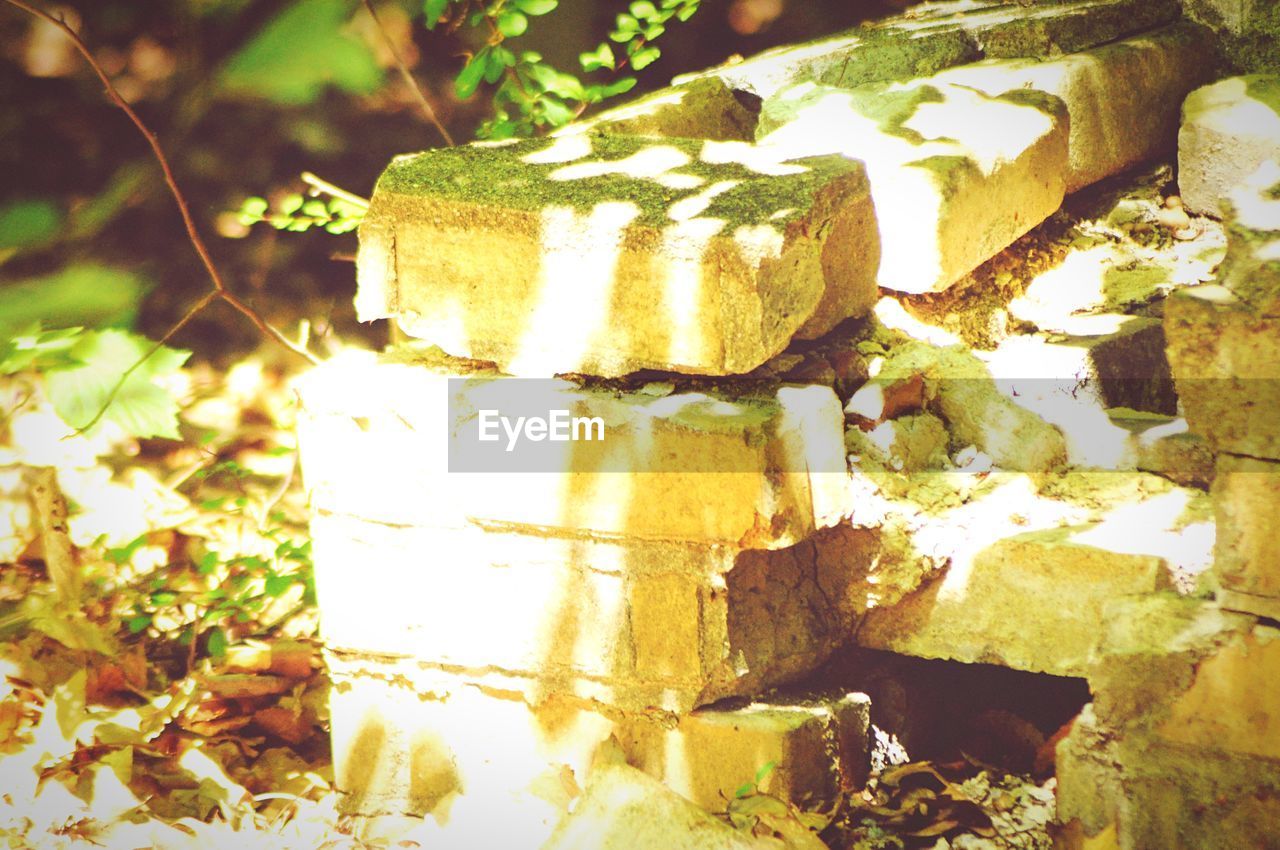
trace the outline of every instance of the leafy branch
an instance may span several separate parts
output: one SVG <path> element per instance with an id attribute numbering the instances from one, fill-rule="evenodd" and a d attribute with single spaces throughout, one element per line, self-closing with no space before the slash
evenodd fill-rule
<path id="1" fill-rule="evenodd" d="M 493 92 L 494 115 L 479 128 L 477 136 L 493 140 L 530 135 L 567 124 L 592 104 L 631 90 L 636 84 L 635 76 L 621 74 L 626 69 L 639 71 L 656 61 L 662 53 L 654 43 L 672 19 L 686 21 L 697 11 L 701 0 L 637 0 L 629 5 L 628 12 L 617 15 L 614 28 L 595 50 L 579 55 L 582 72 L 606 74 L 604 81 L 585 83 L 578 77 L 552 67 L 535 51 L 513 51 L 505 43 L 525 33 L 532 18 L 545 15 L 557 8 L 558 0 L 424 0 L 426 28 L 486 27 L 488 34 L 487 43 L 470 56 L 455 80 L 455 94 L 462 99 L 472 96 L 482 83 L 498 86 Z M 620 57 L 608 41 L 622 46 Z"/>
<path id="2" fill-rule="evenodd" d="M 166 184 L 177 206 L 190 242 L 210 280 L 211 287 L 174 325 L 122 374 L 101 407 L 90 421 L 80 427 L 81 432 L 90 429 L 101 419 L 119 391 L 136 371 L 197 315 L 216 300 L 224 301 L 246 317 L 264 334 L 313 364 L 319 361 L 306 348 L 294 342 L 264 319 L 261 315 L 229 289 L 213 261 L 192 217 L 186 197 L 179 187 L 167 157 L 156 136 L 125 100 L 81 37 L 60 14 L 56 16 L 23 0 L 3 0 L 8 4 L 51 24 L 63 32 L 102 83 L 107 98 L 123 111 L 146 141 L 160 167 Z"/>

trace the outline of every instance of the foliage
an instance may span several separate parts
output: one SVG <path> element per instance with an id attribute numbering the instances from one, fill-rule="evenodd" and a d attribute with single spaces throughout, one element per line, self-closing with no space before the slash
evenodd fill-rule
<path id="1" fill-rule="evenodd" d="M 354 94 L 369 94 L 380 85 L 382 74 L 370 49 L 342 29 L 350 12 L 347 0 L 298 0 L 285 9 L 234 55 L 222 71 L 221 82 L 226 90 L 290 105 L 313 102 L 328 84 Z"/>
<path id="2" fill-rule="evenodd" d="M 268 201 L 260 197 L 248 197 L 238 212 L 239 222 L 247 226 L 266 221 L 278 230 L 304 232 L 314 227 L 320 227 L 332 234 L 342 234 L 354 230 L 363 218 L 364 208 L 338 197 L 331 197 L 327 201 L 319 198 L 305 198 L 301 194 L 293 193 L 283 199 L 276 210 L 272 211 Z"/>
<path id="3" fill-rule="evenodd" d="M 610 80 L 586 83 L 576 76 L 556 69 L 534 51 L 513 51 L 505 43 L 525 33 L 532 18 L 548 14 L 556 8 L 559 0 L 492 0 L 483 4 L 470 0 L 424 0 L 424 14 L 427 28 L 486 27 L 489 33 L 486 45 L 471 55 L 454 82 L 458 98 L 469 98 L 483 82 L 497 87 L 493 92 L 494 115 L 477 130 L 480 137 L 495 140 L 528 135 L 562 126 L 581 114 L 589 105 L 629 91 L 637 83 L 634 76 L 618 74 L 626 67 L 639 72 L 660 57 L 660 50 L 654 43 L 673 18 L 686 22 L 697 10 L 701 0 L 639 0 L 630 4 L 627 12 L 618 14 L 609 40 L 622 46 L 622 56 L 618 57 L 607 40 L 578 58 L 584 73 L 607 73 Z"/>

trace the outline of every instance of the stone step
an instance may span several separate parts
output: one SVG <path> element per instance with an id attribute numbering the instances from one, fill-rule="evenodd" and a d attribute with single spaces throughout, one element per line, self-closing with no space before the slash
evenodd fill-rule
<path id="1" fill-rule="evenodd" d="M 735 400 L 699 393 L 671 393 L 670 387 L 626 392 L 568 381 L 511 379 L 436 353 L 356 355 L 323 365 L 300 382 L 301 411 L 298 427 L 306 483 L 314 509 L 395 525 L 456 528 L 476 522 L 509 527 L 558 530 L 580 536 L 629 540 L 668 540 L 751 548 L 779 548 L 793 545 L 835 522 L 845 509 L 844 489 L 847 478 L 840 404 L 830 387 L 783 387 Z M 535 440 L 527 426 L 513 451 L 508 434 L 493 421 L 497 416 L 536 415 L 549 420 L 555 410 L 586 422 L 577 440 Z M 563 423 L 558 436 L 574 436 L 569 424 Z M 483 423 L 493 441 L 478 440 Z"/>
<path id="2" fill-rule="evenodd" d="M 874 553 L 874 534 L 847 527 L 828 530 L 797 546 L 777 551 L 743 550 L 722 546 L 589 540 L 477 528 L 451 529 L 387 525 L 319 512 L 312 520 L 317 584 L 324 616 L 322 631 L 329 647 L 411 658 L 442 670 L 462 670 L 509 679 L 508 688 L 538 693 L 550 690 L 637 712 L 652 707 L 681 712 L 730 696 L 750 696 L 816 669 L 847 638 L 853 619 L 846 592 L 854 577 L 864 572 Z"/>
<path id="3" fill-rule="evenodd" d="M 612 376 L 648 369 L 715 375 L 746 373 L 782 350 L 799 330 L 817 336 L 844 319 L 868 312 L 876 296 L 874 278 L 879 256 L 865 176 L 861 164 L 837 157 L 779 164 L 745 143 L 582 135 L 504 145 L 473 145 L 400 157 L 381 175 L 359 235 L 357 312 L 362 320 L 394 318 L 407 333 L 428 340 L 455 355 L 493 361 L 508 373 L 544 377 L 568 372 Z"/>
<path id="4" fill-rule="evenodd" d="M 805 83 L 785 90 L 765 102 L 758 130 L 760 147 L 776 150 L 779 158 L 819 156 L 836 153 L 865 162 L 879 235 L 880 257 L 877 278 L 879 286 L 913 294 L 943 290 L 1017 239 L 1057 210 L 1062 201 L 1068 161 L 1069 127 L 1065 108 L 1059 99 L 1027 89 L 992 97 L 967 87 L 923 80 L 905 84 L 871 84 L 850 90 Z"/>
<path id="5" fill-rule="evenodd" d="M 1106 605 L 1117 599 L 1174 590 L 1187 594 L 1212 563 L 1213 527 L 1206 495 L 1139 473 L 1096 473 L 1078 477 L 1079 484 L 1064 478 L 1057 492 L 1041 492 L 1015 499 L 1000 499 L 998 491 L 957 509 L 942 512 L 912 537 L 915 547 L 948 561 L 945 571 L 893 605 L 871 608 L 855 629 L 858 645 L 915 656 L 1000 665 L 1017 669 L 1068 676 L 1085 676 L 1103 624 Z"/>
<path id="6" fill-rule="evenodd" d="M 450 673 L 426 669 L 412 661 L 331 650 L 326 658 L 334 686 L 330 693 L 335 777 L 349 811 L 365 814 L 423 814 L 447 803 L 447 815 L 464 821 L 521 799 L 543 817 L 545 828 L 554 824 L 595 765 L 623 761 L 639 768 L 690 800 L 721 810 L 742 784 L 753 782 L 770 761 L 776 765 L 760 779 L 760 791 L 813 808 L 833 803 L 843 790 L 861 787 L 868 770 L 869 699 L 860 693 L 801 696 L 782 695 L 735 706 L 709 707 L 678 716 L 659 711 L 625 711 L 551 692 L 532 698 Z"/>

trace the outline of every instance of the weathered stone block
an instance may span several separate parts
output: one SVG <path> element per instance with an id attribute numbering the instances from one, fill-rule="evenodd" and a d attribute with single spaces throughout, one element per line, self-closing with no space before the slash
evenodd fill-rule
<path id="1" fill-rule="evenodd" d="M 1276 532 L 1276 517 L 1280 515 L 1280 463 L 1224 453 L 1218 455 L 1217 470 L 1213 491 L 1218 531 L 1215 569 L 1221 588 L 1240 594 L 1272 598 L 1274 602 L 1269 610 L 1255 612 L 1270 617 L 1273 611 L 1280 611 L 1280 536 Z M 1236 605 L 1247 600 L 1236 597 Z"/>
<path id="2" fill-rule="evenodd" d="M 782 350 L 802 326 L 815 335 L 869 309 L 875 297 L 874 278 L 878 257 L 872 206 L 861 164 L 837 157 L 782 164 L 744 143 L 573 134 L 552 140 L 438 150 L 398 158 L 380 178 L 359 235 L 357 311 L 361 319 L 394 318 L 403 329 L 456 355 L 492 361 L 511 374 L 545 377 L 563 372 L 615 376 L 647 368 L 712 375 L 746 373 Z"/>
<path id="3" fill-rule="evenodd" d="M 872 557 L 871 547 L 850 528 L 832 529 L 789 549 L 768 552 L 707 545 L 606 541 L 477 528 L 447 529 L 394 526 L 320 513 L 311 521 L 324 636 L 329 647 L 413 658 L 440 669 L 495 671 L 522 682 L 533 693 L 550 689 L 637 711 L 652 706 L 680 712 L 731 695 L 750 695 L 816 668 L 841 644 L 852 625 L 852 607 L 845 599 L 848 585 Z"/>
<path id="4" fill-rule="evenodd" d="M 880 259 L 877 279 L 880 286 L 911 293 L 943 290 L 1055 212 L 1063 199 L 1068 147 L 1068 123 L 1064 104 L 1052 96 L 1021 90 L 992 98 L 968 87 L 943 84 L 873 84 L 854 89 L 838 89 L 806 83 L 782 92 L 765 102 L 758 131 L 760 146 L 781 151 L 786 158 L 839 153 L 865 162 L 879 231 Z"/>
<path id="5" fill-rule="evenodd" d="M 1186 99 L 1182 109 L 1182 123 L 1178 138 L 1179 185 L 1186 208 L 1204 214 L 1222 218 L 1224 212 L 1222 204 L 1236 187 L 1268 160 L 1280 160 L 1280 75 L 1250 75 L 1228 78 L 1193 91 Z"/>
<path id="6" fill-rule="evenodd" d="M 466 364 L 438 355 L 391 354 L 381 357 L 355 356 L 326 364 L 299 383 L 303 409 L 298 424 L 304 476 L 314 508 L 392 524 L 458 528 L 473 521 L 578 532 L 597 536 L 726 544 L 750 549 L 791 546 L 836 521 L 843 512 L 846 480 L 842 416 L 838 399 L 827 387 L 781 388 L 774 396 L 733 401 L 702 394 L 647 395 L 643 392 L 624 393 L 563 381 L 520 381 L 466 368 Z M 538 405 L 544 418 L 554 408 L 603 421 L 603 439 L 527 443 L 508 453 L 505 440 L 477 444 L 480 410 L 533 412 Z"/>
<path id="7" fill-rule="evenodd" d="M 787 845 L 777 839 L 761 837 L 737 829 L 634 769 L 619 765 L 605 767 L 594 773 L 578 806 L 561 824 L 544 847 L 548 850 L 702 850 L 784 850 Z"/>
<path id="8" fill-rule="evenodd" d="M 1226 643 L 1198 661 L 1190 687 L 1176 697 L 1157 730 L 1158 736 L 1172 743 L 1272 760 L 1280 770 L 1280 690 L 1274 686 L 1280 674 L 1280 630 L 1260 624 L 1224 637 Z"/>
<path id="9" fill-rule="evenodd" d="M 1084 675 L 1100 632 L 1105 604 L 1116 597 L 1155 592 L 1172 584 L 1167 565 L 1159 555 L 1142 553 L 1142 546 L 1122 539 L 1134 530 L 1094 525 L 1038 531 L 998 540 L 979 552 L 963 574 L 949 573 L 891 607 L 871 609 L 860 623 L 856 634 L 859 645 L 914 656 L 949 659 L 969 663 L 991 663 L 1025 670 L 1072 676 Z"/>
<path id="10" fill-rule="evenodd" d="M 806 44 L 769 50 L 749 59 L 676 79 L 676 83 L 711 75 L 724 80 L 733 88 L 748 91 L 766 98 L 793 84 L 811 82 L 835 86 L 855 86 L 870 82 L 910 79 L 985 57 L 1035 57 L 1080 51 L 1172 22 L 1178 17 L 1178 4 L 1164 0 L 1086 0 L 1075 2 L 1030 5 L 994 3 L 964 5 L 932 4 L 919 6 L 900 16 L 888 18 L 839 35 Z"/>
<path id="11" fill-rule="evenodd" d="M 1202 30 L 1186 25 L 1180 25 L 1083 52 L 1047 59 L 991 60 L 949 69 L 934 76 L 931 82 L 971 86 L 992 95 L 1022 88 L 1036 89 L 1063 99 L 1070 117 L 1069 158 L 1065 189 L 1068 194 L 1143 162 L 1172 147 L 1178 131 L 1180 108 L 1186 93 L 1207 79 L 1214 59 L 1211 44 Z"/>
<path id="12" fill-rule="evenodd" d="M 856 693 L 791 702 L 785 695 L 771 695 L 768 700 L 734 708 L 709 707 L 684 715 L 672 729 L 632 725 L 615 733 L 630 762 L 689 799 L 713 811 L 722 809 L 738 788 L 753 781 L 766 765 L 774 764 L 759 783 L 759 790 L 796 803 L 807 809 L 838 799 L 840 792 L 862 787 L 867 774 L 870 701 L 865 694 Z"/>
<path id="13" fill-rule="evenodd" d="M 1164 321 L 1168 355 L 1190 431 L 1204 436 L 1216 450 L 1265 458 L 1280 458 L 1280 374 L 1280 317 L 1269 317 L 1257 312 L 1221 285 L 1207 285 L 1176 291 L 1166 302 Z"/>
<path id="14" fill-rule="evenodd" d="M 736 707 L 710 707 L 677 717 L 657 710 L 629 712 L 553 692 L 531 695 L 462 675 L 427 669 L 415 662 L 357 653 L 329 652 L 329 665 L 334 686 L 330 696 L 336 781 L 347 794 L 347 809 L 365 814 L 430 812 L 460 796 L 473 807 L 529 795 L 545 797 L 548 788 L 564 788 L 564 804 L 596 763 L 619 756 L 692 800 L 723 807 L 725 788 L 729 797 L 772 759 L 778 763 L 762 782 L 762 790 L 793 802 L 821 805 L 834 802 L 840 790 L 860 787 L 865 778 L 869 703 L 862 693 L 826 696 L 800 701 L 784 696 Z"/>
<path id="15" fill-rule="evenodd" d="M 1114 407 L 1169 415 L 1176 412 L 1177 397 L 1165 350 L 1163 330 L 1160 319 L 1128 316 L 1114 333 L 1084 337 L 1021 335 L 1008 338 L 993 351 L 977 353 L 1004 394 L 1060 431 L 1065 442 L 1068 463 L 1074 466 L 1111 469 L 1133 468 L 1136 461 L 1131 433 L 1113 422 L 1109 413 Z"/>
<path id="16" fill-rule="evenodd" d="M 1275 158 L 1268 160 L 1228 192 L 1224 207 L 1229 213 L 1227 221 L 1228 251 L 1219 271 L 1219 282 L 1252 308 L 1269 317 L 1280 317 L 1280 153 Z"/>
<path id="17" fill-rule="evenodd" d="M 665 88 L 616 107 L 600 112 L 585 120 L 572 123 L 552 135 L 559 136 L 596 132 L 623 135 L 673 137 L 679 138 L 750 141 L 754 139 L 760 104 L 759 97 L 748 92 L 733 89 L 719 77 L 700 77 L 682 85 Z"/>

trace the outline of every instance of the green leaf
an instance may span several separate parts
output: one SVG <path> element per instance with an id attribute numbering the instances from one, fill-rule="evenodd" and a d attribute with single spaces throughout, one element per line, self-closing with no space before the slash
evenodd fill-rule
<path id="1" fill-rule="evenodd" d="M 619 42 L 624 42 L 630 40 L 632 36 L 639 32 L 639 23 L 635 17 L 626 13 L 617 15 L 616 22 L 616 27 L 614 31 L 609 34 L 612 41 Z"/>
<path id="2" fill-rule="evenodd" d="M 61 418 L 73 427 L 83 427 L 97 414 L 123 373 L 153 348 L 153 343 L 143 337 L 118 330 L 85 333 L 70 353 L 84 365 L 46 375 L 46 385 L 55 410 Z M 175 371 L 190 357 L 190 352 L 162 346 L 130 374 L 118 391 L 103 418 L 117 423 L 131 436 L 177 438 L 177 401 L 154 380 Z"/>
<path id="3" fill-rule="evenodd" d="M 210 656 L 216 660 L 223 658 L 225 656 L 228 645 L 228 640 L 225 630 L 219 627 L 215 627 L 210 630 L 207 642 L 207 650 Z"/>
<path id="4" fill-rule="evenodd" d="M 654 62 L 660 55 L 660 49 L 654 46 L 648 45 L 637 50 L 631 55 L 630 60 L 632 66 L 636 71 L 641 70 Z"/>
<path id="5" fill-rule="evenodd" d="M 498 15 L 497 24 L 498 31 L 505 37 L 510 38 L 521 36 L 527 29 L 529 21 L 525 15 L 517 11 L 505 11 Z"/>
<path id="6" fill-rule="evenodd" d="M 294 193 L 285 197 L 281 205 L 281 212 L 285 215 L 291 216 L 300 210 L 304 203 L 304 197 L 300 194 Z"/>
<path id="7" fill-rule="evenodd" d="M 96 328 L 131 324 L 144 293 L 151 286 L 146 280 L 130 272 L 97 265 L 84 264 L 68 266 L 52 274 L 0 285 L 0 339 L 5 339 L 28 328 L 37 322 L 54 327 L 84 326 Z"/>
<path id="8" fill-rule="evenodd" d="M 381 84 L 382 72 L 372 51 L 362 42 L 342 31 L 351 12 L 347 0 L 297 0 L 273 19 L 229 60 L 219 76 L 222 87 L 228 93 L 263 98 L 287 105 L 314 103 L 326 86 L 332 85 L 350 93 L 369 94 Z"/>
<path id="9" fill-rule="evenodd" d="M 539 16 L 544 15 L 554 10 L 558 5 L 558 0 L 515 0 L 514 5 L 522 12 L 530 16 Z"/>
<path id="10" fill-rule="evenodd" d="M 440 20 L 450 0 L 425 0 L 423 5 L 424 15 L 424 22 L 428 30 L 433 30 Z"/>
<path id="11" fill-rule="evenodd" d="M 48 241 L 57 233 L 63 222 L 63 216 L 58 206 L 50 201 L 36 199 L 13 202 L 0 207 L 0 252 L 10 249 L 20 249 L 32 247 Z"/>
<path id="12" fill-rule="evenodd" d="M 683 22 L 687 22 L 698 10 L 698 4 L 695 2 L 684 5 L 677 13 L 677 18 Z"/>
<path id="13" fill-rule="evenodd" d="M 631 15 L 638 19 L 644 20 L 656 15 L 658 11 L 654 4 L 648 0 L 637 0 L 629 5 L 629 10 Z"/>
<path id="14" fill-rule="evenodd" d="M 467 99 L 474 93 L 485 73 L 490 49 L 486 46 L 472 56 L 455 79 L 455 93 L 459 99 Z"/>
<path id="15" fill-rule="evenodd" d="M 49 331 L 43 331 L 38 322 L 0 344 L 0 375 L 10 375 L 29 369 L 45 371 L 79 365 L 69 354 L 83 328 L 76 327 Z"/>
<path id="16" fill-rule="evenodd" d="M 590 72 L 602 68 L 614 69 L 616 61 L 612 50 L 608 43 L 602 42 L 594 52 L 585 52 L 579 55 L 579 61 L 585 71 Z"/>
<path id="17" fill-rule="evenodd" d="M 627 92 L 635 86 L 637 81 L 635 77 L 627 76 L 619 79 L 607 85 L 595 85 L 587 88 L 585 99 L 594 103 Z"/>

